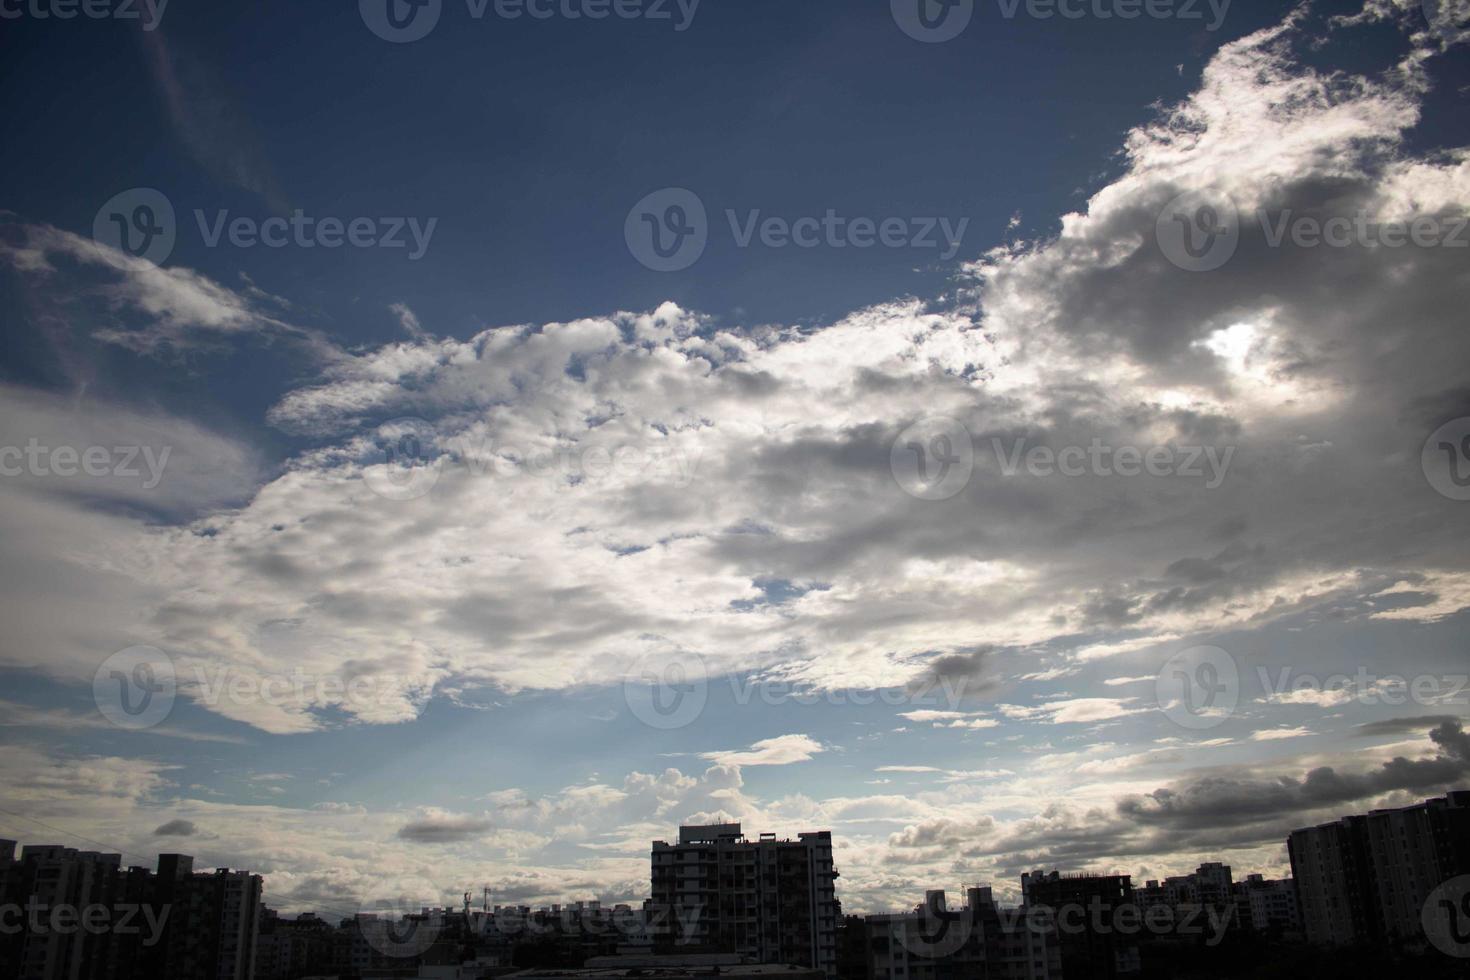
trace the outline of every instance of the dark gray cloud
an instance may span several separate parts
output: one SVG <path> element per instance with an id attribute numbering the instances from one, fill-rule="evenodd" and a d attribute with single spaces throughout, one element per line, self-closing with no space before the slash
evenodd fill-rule
<path id="1" fill-rule="evenodd" d="M 1464 719 L 1451 715 L 1426 715 L 1422 716 L 1389 719 L 1358 725 L 1353 729 L 1352 734 L 1359 737 L 1373 737 L 1389 735 L 1416 734 L 1427 729 L 1448 725 L 1464 725 Z"/>
<path id="2" fill-rule="evenodd" d="M 492 822 L 487 819 L 467 816 L 449 815 L 436 815 L 410 822 L 399 829 L 396 834 L 398 839 L 415 843 L 434 844 L 452 843 L 474 839 L 482 836 L 493 828 Z"/>
<path id="3" fill-rule="evenodd" d="M 911 864 L 952 858 L 962 866 L 986 861 L 1006 878 L 1037 867 L 1096 867 L 1133 858 L 1202 850 L 1216 853 L 1284 841 L 1293 829 L 1349 813 L 1375 800 L 1433 795 L 1470 784 L 1470 737 L 1456 719 L 1431 718 L 1382 724 L 1385 729 L 1422 732 L 1433 724 L 1430 736 L 1440 751 L 1432 758 L 1413 760 L 1397 757 L 1372 770 L 1345 772 L 1323 766 L 1298 776 L 1256 777 L 1252 765 L 1231 766 L 1188 778 L 1146 794 L 1121 798 L 1112 811 L 1098 807 L 1080 813 L 1055 804 L 998 832 L 990 818 L 964 822 L 938 819 L 917 824 L 889 837 L 887 863 Z"/>
<path id="4" fill-rule="evenodd" d="M 153 832 L 154 836 L 167 836 L 190 837 L 197 835 L 199 830 L 193 822 L 183 819 L 174 819 L 159 826 Z"/>
<path id="5" fill-rule="evenodd" d="M 919 675 L 908 683 L 908 691 L 919 698 L 953 696 L 961 698 L 973 698 L 995 691 L 999 685 L 993 660 L 997 650 L 992 646 L 985 646 L 969 652 L 943 655 L 930 660 Z"/>
<path id="6" fill-rule="evenodd" d="M 1347 774 L 1330 767 L 1315 768 L 1302 776 L 1261 779 L 1233 773 L 1211 774 L 1143 795 L 1125 798 L 1118 803 L 1118 814 L 1143 826 L 1174 830 L 1229 827 L 1349 804 L 1396 791 L 1424 792 L 1453 787 L 1456 783 L 1470 780 L 1470 737 L 1456 719 L 1437 724 L 1429 733 L 1440 752 L 1434 758 L 1413 760 L 1398 756 L 1375 770 Z"/>

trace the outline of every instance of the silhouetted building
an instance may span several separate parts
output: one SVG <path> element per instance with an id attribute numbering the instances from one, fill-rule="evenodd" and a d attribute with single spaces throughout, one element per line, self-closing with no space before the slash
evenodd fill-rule
<path id="1" fill-rule="evenodd" d="M 845 915 L 839 923 L 836 934 L 836 973 L 840 980 L 873 980 L 873 975 L 866 920 L 861 915 Z"/>
<path id="2" fill-rule="evenodd" d="M 814 968 L 801 968 L 787 964 L 757 964 L 743 963 L 737 954 L 669 954 L 650 957 L 608 957 L 590 961 L 585 968 L 534 968 L 514 974 L 516 980 L 698 980 L 702 978 L 718 978 L 722 980 L 824 980 L 826 974 Z"/>
<path id="3" fill-rule="evenodd" d="M 1050 916 L 1032 917 L 1026 908 L 1002 908 L 996 905 L 989 887 L 967 889 L 968 905 L 955 911 L 947 909 L 944 891 L 928 891 L 924 904 L 912 912 L 870 915 L 865 920 L 870 960 L 867 975 L 872 980 L 1056 980 L 1062 976 L 1061 954 L 1054 922 Z M 845 974 L 842 980 L 856 980 Z"/>
<path id="4" fill-rule="evenodd" d="M 1446 880 L 1470 872 L 1470 792 L 1461 791 L 1407 808 L 1375 811 L 1291 833 L 1288 844 L 1305 936 L 1312 943 L 1336 945 L 1417 939 L 1422 936 L 1421 914 L 1429 894 Z"/>
<path id="5" fill-rule="evenodd" d="M 835 895 L 831 832 L 801 833 L 796 840 L 777 840 L 773 834 L 762 834 L 757 842 L 745 839 L 739 823 L 681 827 L 677 844 L 655 841 L 652 847 L 652 911 L 663 924 L 655 936 L 655 948 L 666 953 L 682 949 L 737 953 L 759 963 L 807 966 L 835 976 L 835 930 L 840 911 Z"/>
<path id="6" fill-rule="evenodd" d="M 21 922 L 0 931 L 0 976 L 37 980 L 252 980 L 262 881 L 258 876 L 221 869 L 211 874 L 193 874 L 191 857 L 161 854 L 157 875 L 141 867 L 122 868 L 120 855 L 76 850 L 59 845 L 26 846 L 15 860 L 15 842 L 0 841 L 0 892 L 6 905 L 20 910 Z"/>
<path id="7" fill-rule="evenodd" d="M 0 973 L 25 980 L 47 980 L 54 978 L 86 978 L 110 976 L 118 963 L 130 960 L 118 949 L 126 940 L 113 926 L 121 914 L 113 907 L 118 903 L 120 857 L 50 845 L 25 847 L 17 861 L 13 840 L 0 842 L 3 855 L 5 905 L 15 907 L 21 921 L 17 924 L 7 923 L 0 958 Z M 94 909 L 91 928 L 82 920 L 88 909 Z"/>
<path id="8" fill-rule="evenodd" d="M 1258 874 L 1250 874 L 1244 881 L 1235 883 L 1236 921 L 1243 928 L 1258 932 L 1286 936 L 1302 932 L 1295 881 L 1291 879 L 1269 880 Z"/>
<path id="9" fill-rule="evenodd" d="M 330 923 L 311 913 L 302 914 L 293 919 L 282 918 L 274 910 L 264 908 L 262 914 L 256 950 L 256 980 L 288 980 L 292 977 L 333 972 L 336 929 Z"/>
<path id="10" fill-rule="evenodd" d="M 1136 931 L 1126 924 L 1120 929 L 1119 915 L 1136 915 L 1137 908 L 1130 875 L 1062 875 L 1058 871 L 1022 874 L 1022 890 L 1027 906 L 1045 906 L 1055 910 L 1063 976 L 1068 978 L 1083 977 L 1099 980 L 1135 976 L 1141 971 L 1141 963 Z"/>
<path id="11" fill-rule="evenodd" d="M 1193 874 L 1166 878 L 1162 881 L 1150 880 L 1136 893 L 1139 909 L 1146 917 L 1152 916 L 1154 922 L 1167 922 L 1171 926 L 1167 929 L 1156 928 L 1151 932 L 1157 938 L 1170 938 L 1177 941 L 1209 940 L 1217 929 L 1228 929 L 1237 919 L 1237 904 L 1231 867 L 1217 862 L 1202 863 Z"/>
<path id="12" fill-rule="evenodd" d="M 217 869 L 211 873 L 194 873 L 192 856 L 161 853 L 154 888 L 154 902 L 169 907 L 169 923 L 162 943 L 148 958 L 159 980 L 202 978 L 209 980 L 251 980 L 254 976 L 255 949 L 261 911 L 262 879 L 247 872 Z"/>

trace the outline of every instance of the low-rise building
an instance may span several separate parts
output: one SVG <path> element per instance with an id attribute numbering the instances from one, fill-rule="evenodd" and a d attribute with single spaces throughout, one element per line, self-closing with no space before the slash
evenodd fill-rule
<path id="1" fill-rule="evenodd" d="M 943 890 L 928 891 L 924 904 L 910 912 L 868 915 L 865 919 L 866 942 L 870 958 L 868 975 L 873 980 L 960 980 L 976 976 L 1000 980 L 1057 980 L 1063 973 L 1055 923 L 1048 915 L 1032 916 L 1027 908 L 1002 908 L 995 903 L 989 887 L 967 888 L 967 905 L 950 911 Z"/>

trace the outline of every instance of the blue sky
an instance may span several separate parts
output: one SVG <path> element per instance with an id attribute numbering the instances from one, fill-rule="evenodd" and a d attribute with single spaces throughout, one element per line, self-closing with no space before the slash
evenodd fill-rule
<path id="1" fill-rule="evenodd" d="M 1464 647 L 1470 576 L 1456 543 L 1467 512 L 1438 449 L 1470 415 L 1462 319 L 1470 268 L 1456 238 L 1470 189 L 1467 46 L 1408 1 L 1230 5 L 1222 18 L 1042 19 L 979 2 L 965 32 L 940 44 L 910 38 L 887 2 L 701 2 L 683 31 L 674 20 L 475 17 L 451 0 L 426 38 L 396 45 L 374 34 L 355 5 L 171 3 L 158 23 L 20 16 L 0 24 L 8 153 L 0 161 L 0 451 L 44 445 L 47 459 L 0 475 L 7 635 L 0 640 L 3 836 L 103 840 L 141 862 L 166 849 L 265 872 L 270 905 L 343 909 L 387 881 L 450 898 L 488 883 L 507 900 L 633 899 L 646 893 L 647 842 L 689 819 L 737 818 L 751 830 L 834 829 L 849 909 L 893 908 L 965 879 L 1008 889 L 1030 864 L 1162 875 L 1210 858 L 1279 874 L 1291 827 L 1466 782 Z M 703 254 L 676 272 L 648 268 L 626 229 L 668 219 L 669 188 L 689 190 L 705 211 Z M 108 658 L 143 646 L 176 684 L 167 715 L 148 728 L 117 722 Z M 1273 222 L 1364 216 L 1369 228 L 1424 219 L 1439 238 L 1396 247 L 1272 242 Z M 1208 270 L 1168 245 L 1171 210 L 1185 193 L 1237 217 L 1238 244 Z M 260 232 L 296 212 L 404 240 L 406 247 L 266 247 Z M 1167 473 L 1058 472 L 1055 462 L 1094 443 L 1164 451 Z M 167 254 L 131 256 L 105 230 L 163 202 L 174 215 Z M 769 218 L 814 229 L 831 213 L 842 230 L 808 248 L 740 238 Z M 677 728 L 646 712 L 647 678 L 704 705 Z M 905 467 L 940 434 L 963 467 L 952 485 Z M 1226 676 L 1227 706 L 1172 701 L 1180 662 L 1194 684 Z M 107 473 L 66 477 L 55 447 L 105 450 Z M 857 247 L 861 222 L 895 222 L 895 244 Z M 119 465 L 127 446 L 161 459 L 156 481 Z M 1328 793 L 1303 775 L 1326 766 L 1342 777 Z"/>

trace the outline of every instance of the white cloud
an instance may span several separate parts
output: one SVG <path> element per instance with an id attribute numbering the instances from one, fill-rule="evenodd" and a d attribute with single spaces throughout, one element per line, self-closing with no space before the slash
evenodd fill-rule
<path id="1" fill-rule="evenodd" d="M 1137 706 L 1139 699 L 1083 698 L 1071 698 L 1044 703 L 1034 706 L 1000 705 L 999 709 L 1006 717 L 1018 720 L 1033 721 L 1040 720 L 1052 723 L 1078 723 L 1104 721 L 1141 713 L 1150 709 Z"/>
<path id="2" fill-rule="evenodd" d="M 815 754 L 825 751 L 826 746 L 806 735 L 790 734 L 761 740 L 752 744 L 748 749 L 701 753 L 702 758 L 727 766 L 750 766 L 783 765 L 810 761 Z"/>
<path id="3" fill-rule="evenodd" d="M 1310 730 L 1302 727 L 1286 728 L 1259 730 L 1252 733 L 1250 737 L 1252 741 L 1263 741 L 1282 740 L 1307 736 L 1316 734 Z"/>

